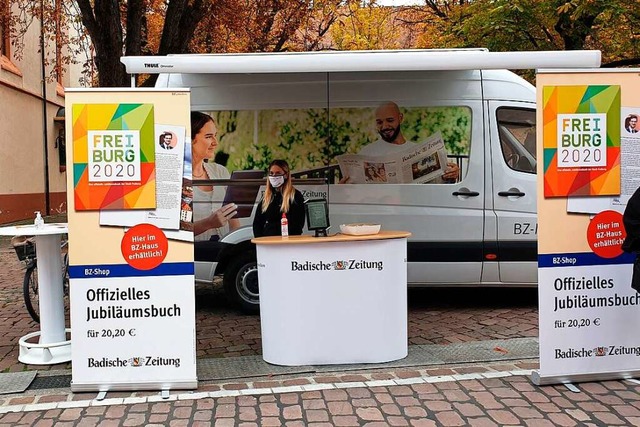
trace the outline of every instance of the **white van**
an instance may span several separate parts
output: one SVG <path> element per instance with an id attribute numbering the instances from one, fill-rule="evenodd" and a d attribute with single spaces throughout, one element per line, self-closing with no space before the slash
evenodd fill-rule
<path id="1" fill-rule="evenodd" d="M 536 88 L 505 68 L 526 68 L 599 67 L 600 53 L 596 51 L 495 53 L 479 50 L 333 52 L 178 56 L 143 58 L 123 57 L 128 73 L 159 72 L 158 87 L 191 87 L 192 109 L 212 113 L 224 133 L 220 142 L 229 159 L 228 170 L 262 168 L 271 158 L 286 157 L 298 177 L 329 177 L 329 185 L 309 187 L 309 194 L 329 198 L 332 233 L 342 223 L 365 222 L 381 223 L 384 229 L 411 231 L 408 247 L 408 280 L 410 286 L 535 286 L 537 282 L 536 157 Z M 422 183 L 340 184 L 336 155 L 355 152 L 378 138 L 374 114 L 378 105 L 391 101 L 399 106 L 403 116 L 401 131 L 410 145 L 436 134 L 443 136 L 449 162 L 456 164 L 460 175 L 453 183 Z M 226 292 L 247 311 L 258 309 L 258 287 L 250 217 L 244 226 L 221 239 L 225 246 L 217 258 L 196 263 L 196 279 L 209 281 L 223 273 Z"/>

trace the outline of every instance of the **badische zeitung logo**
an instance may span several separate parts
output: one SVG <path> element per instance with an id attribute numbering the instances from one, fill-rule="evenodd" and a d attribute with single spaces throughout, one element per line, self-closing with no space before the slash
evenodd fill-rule
<path id="1" fill-rule="evenodd" d="M 567 359 L 586 358 L 612 356 L 631 356 L 640 357 L 640 346 L 610 345 L 606 346 L 599 346 L 592 349 L 583 347 L 579 348 L 568 348 L 562 349 L 558 348 L 554 349 L 555 359 Z"/>
<path id="2" fill-rule="evenodd" d="M 351 260 L 339 260 L 327 262 L 321 261 L 314 262 L 308 261 L 301 262 L 299 261 L 291 261 L 291 271 L 299 271 L 303 272 L 308 271 L 330 271 L 335 270 L 335 271 L 358 270 L 375 270 L 380 271 L 384 269 L 383 261 L 373 261 L 349 259 Z"/>
<path id="3" fill-rule="evenodd" d="M 122 358 L 118 357 L 114 358 L 103 357 L 98 359 L 89 357 L 87 360 L 87 364 L 89 368 L 108 368 L 131 367 L 155 367 L 162 366 L 179 368 L 181 364 L 181 358 L 171 358 L 156 356 L 139 356 L 141 357 Z"/>

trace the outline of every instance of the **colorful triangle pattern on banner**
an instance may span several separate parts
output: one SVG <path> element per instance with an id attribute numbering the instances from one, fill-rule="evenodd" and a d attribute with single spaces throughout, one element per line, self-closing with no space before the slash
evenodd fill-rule
<path id="1" fill-rule="evenodd" d="M 155 185 L 155 161 L 154 110 L 152 104 L 74 104 L 72 108 L 74 201 L 76 210 L 98 210 L 151 209 L 156 208 Z"/>
<path id="2" fill-rule="evenodd" d="M 581 86 L 543 86 L 543 139 L 544 197 L 590 196 L 620 195 L 620 85 L 583 85 Z"/>

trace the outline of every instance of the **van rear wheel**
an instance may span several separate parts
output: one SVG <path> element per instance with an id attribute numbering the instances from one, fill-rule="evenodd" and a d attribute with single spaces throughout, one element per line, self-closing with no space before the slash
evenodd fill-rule
<path id="1" fill-rule="evenodd" d="M 223 281 L 225 292 L 229 299 L 241 308 L 243 312 L 253 314 L 259 312 L 259 293 L 257 263 L 255 253 L 249 252 L 235 257 L 229 264 L 224 272 Z"/>

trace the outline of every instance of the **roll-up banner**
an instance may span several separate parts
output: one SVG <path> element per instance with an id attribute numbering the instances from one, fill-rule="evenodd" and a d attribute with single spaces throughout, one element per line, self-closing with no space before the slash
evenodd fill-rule
<path id="1" fill-rule="evenodd" d="M 540 369 L 532 375 L 535 384 L 545 384 L 625 378 L 640 376 L 640 334 L 636 331 L 640 321 L 640 296 L 630 287 L 633 256 L 622 252 L 621 245 L 626 235 L 622 220 L 627 201 L 640 184 L 640 76 L 637 70 L 619 70 L 608 72 L 597 70 L 571 72 L 541 71 L 537 74 L 538 206 Z"/>
<path id="2" fill-rule="evenodd" d="M 66 124 L 67 164 L 72 165 L 67 176 L 72 352 L 72 391 L 157 390 L 196 388 L 195 310 L 193 240 L 188 193 L 191 187 L 190 94 L 187 89 L 68 89 L 65 100 Z"/>

